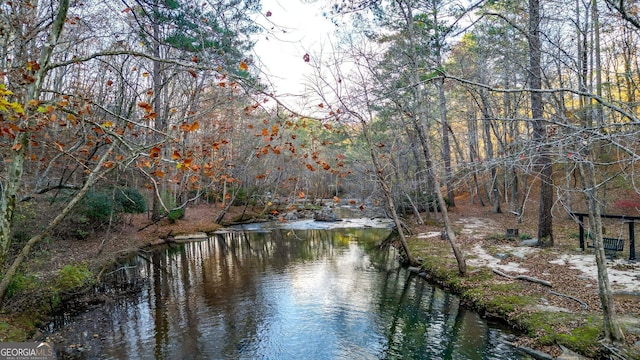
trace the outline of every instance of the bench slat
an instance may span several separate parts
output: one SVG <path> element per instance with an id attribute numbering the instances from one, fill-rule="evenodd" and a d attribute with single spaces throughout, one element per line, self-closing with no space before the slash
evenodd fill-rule
<path id="1" fill-rule="evenodd" d="M 623 239 L 613 238 L 609 238 L 603 237 L 603 244 L 605 249 L 617 251 L 623 251 L 624 247 L 624 241 Z"/>
<path id="2" fill-rule="evenodd" d="M 624 239 L 614 238 L 603 237 L 603 246 L 605 250 L 618 251 L 623 251 L 624 249 Z M 587 245 L 588 248 L 594 248 L 594 244 L 592 243 Z"/>

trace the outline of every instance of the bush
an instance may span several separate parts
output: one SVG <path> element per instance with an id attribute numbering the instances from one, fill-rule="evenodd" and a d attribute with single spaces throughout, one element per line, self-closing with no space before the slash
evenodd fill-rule
<path id="1" fill-rule="evenodd" d="M 146 199 L 142 193 L 138 189 L 132 188 L 122 188 L 116 190 L 114 198 L 115 202 L 118 206 L 118 211 L 124 213 L 132 214 L 143 213 L 147 211 L 147 204 Z"/>
<path id="2" fill-rule="evenodd" d="M 628 192 L 624 198 L 614 201 L 613 208 L 622 210 L 627 213 L 640 211 L 640 194 L 633 192 Z"/>
<path id="3" fill-rule="evenodd" d="M 185 212 L 184 208 L 177 208 L 179 209 L 175 209 L 171 210 L 167 216 L 171 223 L 175 223 L 178 220 L 184 218 L 185 214 Z"/>
<path id="4" fill-rule="evenodd" d="M 117 222 L 121 220 L 121 214 L 128 214 L 143 213 L 147 211 L 147 202 L 145 197 L 140 191 L 135 188 L 121 187 L 105 187 L 103 188 L 95 188 L 88 192 L 85 196 L 67 217 L 61 225 L 56 228 L 53 235 L 62 238 L 66 238 L 85 239 L 95 231 L 104 227 L 111 222 Z"/>
<path id="5" fill-rule="evenodd" d="M 89 220 L 101 223 L 108 221 L 113 211 L 113 205 L 111 197 L 107 193 L 99 191 L 90 191 L 85 197 L 83 203 L 83 213 Z"/>
<path id="6" fill-rule="evenodd" d="M 26 275 L 18 271 L 13 277 L 9 283 L 6 292 L 6 297 L 10 298 L 16 294 L 24 290 L 29 290 L 35 287 L 37 282 L 35 277 L 32 275 Z M 3 278 L 0 276 L 0 280 Z"/>
<path id="7" fill-rule="evenodd" d="M 80 265 L 67 265 L 62 268 L 56 279 L 56 283 L 61 291 L 67 291 L 86 285 L 93 283 L 93 274 L 84 263 Z"/>

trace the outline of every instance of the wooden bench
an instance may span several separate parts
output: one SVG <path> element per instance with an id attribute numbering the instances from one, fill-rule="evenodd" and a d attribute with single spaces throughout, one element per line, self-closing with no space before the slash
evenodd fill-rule
<path id="1" fill-rule="evenodd" d="M 640 217 L 636 216 L 605 214 L 601 214 L 600 218 L 618 219 L 628 224 L 629 244 L 629 261 L 636 261 L 635 248 L 635 221 L 640 222 Z M 578 219 L 580 248 L 585 251 L 587 241 L 585 241 L 586 234 L 584 220 L 590 216 L 586 213 L 572 212 L 571 216 Z M 609 251 L 619 252 L 622 251 L 624 241 L 617 238 L 612 238 L 609 242 L 608 246 L 606 238 L 604 244 L 605 249 L 610 248 L 614 249 Z"/>
<path id="2" fill-rule="evenodd" d="M 607 251 L 615 251 L 620 252 L 624 250 L 624 239 L 616 238 L 603 237 L 603 246 L 606 252 Z M 587 243 L 587 247 L 590 248 L 594 248 L 594 244 L 592 243 Z"/>

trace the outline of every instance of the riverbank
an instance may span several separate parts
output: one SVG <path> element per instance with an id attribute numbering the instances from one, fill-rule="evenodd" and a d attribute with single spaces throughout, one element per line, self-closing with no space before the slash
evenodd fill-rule
<path id="1" fill-rule="evenodd" d="M 0 342 L 16 342 L 27 341 L 38 337 L 40 327 L 47 323 L 51 314 L 59 310 L 60 305 L 72 303 L 71 307 L 78 308 L 96 306 L 105 299 L 94 294 L 93 288 L 100 281 L 103 274 L 112 270 L 120 261 L 136 254 L 140 251 L 172 242 L 174 237 L 182 234 L 209 233 L 219 229 L 222 225 L 214 224 L 213 219 L 222 211 L 220 207 L 204 203 L 191 206 L 187 210 L 184 218 L 174 222 L 166 219 L 151 224 L 146 214 L 130 215 L 119 224 L 106 231 L 98 232 L 84 239 L 60 239 L 43 241 L 35 247 L 10 286 L 7 298 L 0 310 Z M 230 223 L 242 219 L 246 221 L 260 221 L 260 215 L 254 211 L 240 207 L 232 207 L 226 214 L 221 223 Z"/>
<path id="2" fill-rule="evenodd" d="M 422 267 L 414 270 L 426 279 L 460 295 L 465 303 L 487 317 L 501 320 L 526 334 L 515 341 L 515 345 L 542 351 L 551 357 L 572 358 L 571 351 L 589 358 L 607 358 L 612 351 L 627 359 L 640 358 L 640 264 L 628 262 L 628 249 L 608 263 L 609 276 L 615 296 L 615 307 L 622 321 L 626 337 L 625 343 L 606 347 L 599 341 L 602 337 L 602 315 L 598 293 L 594 255 L 589 251 L 584 252 L 578 248 L 577 226 L 572 220 L 559 216 L 554 219 L 555 246 L 547 250 L 528 245 L 525 240 L 535 233 L 535 216 L 525 216 L 522 223 L 518 223 L 513 214 L 494 214 L 491 209 L 463 203 L 468 199 L 460 199 L 458 206 L 450 211 L 458 239 L 466 255 L 469 275 L 465 278 L 458 277 L 456 262 L 447 240 L 440 239 L 441 227 L 437 225 L 418 225 L 415 218 L 409 220 L 413 233 L 408 241 L 415 257 L 422 259 Z M 514 239 L 506 239 L 507 228 L 518 228 L 520 236 Z"/>
<path id="3" fill-rule="evenodd" d="M 415 256 L 423 259 L 422 268 L 417 271 L 421 276 L 460 295 L 465 304 L 480 311 L 486 317 L 500 320 L 527 334 L 515 340 L 515 345 L 530 348 L 556 357 L 564 353 L 563 347 L 593 358 L 601 356 L 601 317 L 595 278 L 587 266 L 591 255 L 577 250 L 577 226 L 568 219 L 558 218 L 555 223 L 556 246 L 551 249 L 517 246 L 520 240 L 509 240 L 504 238 L 505 228 L 518 228 L 522 239 L 535 232 L 535 218 L 530 216 L 518 224 L 512 214 L 493 214 L 490 209 L 466 203 L 462 198 L 451 213 L 460 242 L 466 254 L 470 275 L 466 278 L 458 278 L 456 264 L 446 240 L 440 239 L 441 227 L 432 220 L 429 225 L 418 225 L 415 218 L 409 218 L 407 222 L 412 231 L 409 241 Z M 89 306 L 98 305 L 100 298 L 83 297 L 82 289 L 88 289 L 119 260 L 146 248 L 171 241 L 174 235 L 215 231 L 219 226 L 211 223 L 221 209 L 204 204 L 187 209 L 185 218 L 173 223 L 167 220 L 149 226 L 145 215 L 132 216 L 116 229 L 85 240 L 58 241 L 42 244 L 32 256 L 25 273 L 38 275 L 29 278 L 36 284 L 23 285 L 23 292 L 6 305 L 0 316 L 0 341 L 23 341 L 38 335 L 37 330 L 50 312 L 66 299 L 73 299 Z M 626 348 L 637 351 L 640 339 L 640 303 L 637 296 L 616 296 L 616 307 L 624 320 L 627 335 Z M 610 263 L 610 274 L 615 292 L 631 294 L 640 292 L 640 270 L 636 264 L 629 264 L 624 261 L 626 254 L 621 254 L 616 263 Z M 552 287 L 499 275 L 494 271 L 513 276 L 523 275 L 550 282 Z M 233 208 L 225 218 L 226 223 L 237 220 L 244 208 Z M 258 218 L 257 214 L 249 212 L 247 218 Z"/>

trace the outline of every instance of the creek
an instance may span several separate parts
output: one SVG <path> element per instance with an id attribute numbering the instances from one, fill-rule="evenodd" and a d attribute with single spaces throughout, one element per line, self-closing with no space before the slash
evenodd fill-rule
<path id="1" fill-rule="evenodd" d="M 509 333 L 460 305 L 460 299 L 433 286 L 400 266 L 393 246 L 381 249 L 379 245 L 393 235 L 389 224 L 379 220 L 351 219 L 328 224 L 308 220 L 285 223 L 254 224 L 211 236 L 206 240 L 180 243 L 132 258 L 111 274 L 110 287 L 100 290 L 108 297 L 104 303 L 76 314 L 63 313 L 49 325 L 46 335 L 55 341 L 56 359 L 452 359 L 525 359 L 506 342 Z"/>

